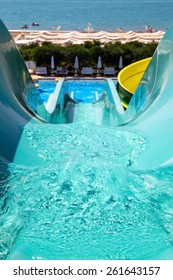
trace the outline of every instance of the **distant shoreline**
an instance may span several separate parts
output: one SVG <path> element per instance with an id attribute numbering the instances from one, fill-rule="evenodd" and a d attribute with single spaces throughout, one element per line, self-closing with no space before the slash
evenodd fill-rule
<path id="1" fill-rule="evenodd" d="M 64 45 L 69 44 L 81 44 L 87 41 L 91 41 L 97 40 L 101 42 L 101 44 L 106 44 L 106 43 L 119 41 L 123 43 L 134 41 L 143 42 L 141 43 L 159 42 L 162 38 L 165 33 L 164 31 L 154 31 L 150 32 L 144 31 L 143 32 L 139 31 L 130 31 L 126 32 L 120 31 L 113 32 L 113 31 L 107 32 L 109 31 L 80 31 L 82 32 L 76 31 L 62 31 L 54 30 L 50 31 L 46 30 L 37 30 L 26 29 L 22 30 L 9 30 L 13 38 L 17 45 L 22 45 L 29 44 L 37 42 L 37 43 L 41 43 L 46 41 L 51 43 Z"/>
<path id="2" fill-rule="evenodd" d="M 132 29 L 119 31 L 118 29 L 116 30 L 101 30 L 103 29 L 97 30 L 93 30 L 89 31 L 83 30 L 68 30 L 46 29 L 31 29 L 27 28 L 29 29 L 8 29 L 10 33 L 22 33 L 20 32 L 29 33 L 37 33 L 41 32 L 58 33 L 67 33 L 71 32 L 88 33 L 96 33 L 100 32 L 117 33 L 126 33 L 130 32 L 141 33 L 154 33 L 161 32 L 165 33 L 167 31 L 163 30 L 159 30 L 153 29 L 153 31 L 152 32 L 148 32 L 145 30 L 132 30 Z"/>

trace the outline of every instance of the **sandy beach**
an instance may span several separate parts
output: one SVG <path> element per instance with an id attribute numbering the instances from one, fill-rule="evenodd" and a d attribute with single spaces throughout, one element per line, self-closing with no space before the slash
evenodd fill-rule
<path id="1" fill-rule="evenodd" d="M 30 44 L 36 42 L 40 44 L 43 42 L 50 42 L 54 44 L 59 44 L 63 45 L 72 44 L 82 44 L 86 41 L 90 41 L 99 40 L 102 44 L 106 44 L 106 43 L 119 41 L 123 43 L 134 41 L 143 42 L 141 43 L 159 42 L 162 38 L 165 33 L 164 31 L 142 32 L 135 31 L 121 32 L 109 32 L 105 31 L 93 32 L 89 32 L 67 31 L 50 31 L 42 30 L 44 31 L 22 30 L 10 30 L 10 32 L 18 46 Z"/>

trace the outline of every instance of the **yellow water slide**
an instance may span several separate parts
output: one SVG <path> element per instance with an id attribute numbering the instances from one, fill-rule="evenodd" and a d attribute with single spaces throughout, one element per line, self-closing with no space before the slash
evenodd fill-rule
<path id="1" fill-rule="evenodd" d="M 148 65 L 151 59 L 151 57 L 136 62 L 129 65 L 121 70 L 118 75 L 117 90 L 121 99 L 122 103 L 125 108 L 127 108 L 128 105 L 132 96 L 136 89 Z"/>

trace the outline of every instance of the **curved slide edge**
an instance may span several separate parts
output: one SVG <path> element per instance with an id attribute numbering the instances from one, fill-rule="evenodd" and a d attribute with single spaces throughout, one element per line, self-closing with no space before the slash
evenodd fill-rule
<path id="1" fill-rule="evenodd" d="M 165 166 L 173 163 L 173 131 L 172 127 L 173 117 L 173 102 L 172 85 L 173 69 L 172 65 L 173 57 L 173 42 L 172 38 L 173 30 L 173 24 L 167 32 L 159 44 L 134 94 L 126 111 L 126 130 L 129 129 L 141 134 L 147 139 L 148 145 L 146 150 L 134 165 L 139 169 L 143 170 L 156 168 Z"/>
<path id="2" fill-rule="evenodd" d="M 114 103 L 118 114 L 120 115 L 124 114 L 124 109 L 121 103 L 121 101 L 118 93 L 115 87 L 113 80 L 109 78 L 106 78 L 107 81 L 111 92 Z"/>
<path id="3" fill-rule="evenodd" d="M 34 112 L 33 99 L 35 87 L 34 82 L 33 82 L 25 64 L 17 48 L 16 47 L 15 43 L 7 29 L 0 19 L 0 28 L 1 32 L 0 41 L 0 78 L 1 76 L 0 83 L 0 133 L 1 137 L 0 154 L 0 161 L 5 162 L 11 162 L 15 161 L 16 152 L 20 142 L 24 127 L 30 122 L 34 123 L 38 123 L 44 122 L 40 118 L 36 116 Z M 27 158 L 27 163 L 39 160 L 38 158 L 29 146 L 26 148 L 27 144 L 27 140 L 26 138 L 25 147 L 22 149 L 20 158 L 22 158 L 23 164 Z"/>
<path id="4" fill-rule="evenodd" d="M 56 86 L 55 90 L 53 94 L 51 94 L 45 107 L 46 107 L 47 112 L 50 114 L 51 114 L 55 111 L 57 103 L 61 105 L 62 108 L 63 99 L 62 102 L 61 102 L 60 98 L 60 94 L 62 86 L 64 82 L 65 78 L 61 78 L 58 82 Z"/>

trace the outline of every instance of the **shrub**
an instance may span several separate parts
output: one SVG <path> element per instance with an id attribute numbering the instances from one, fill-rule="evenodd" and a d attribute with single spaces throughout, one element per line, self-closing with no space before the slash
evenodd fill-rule
<path id="1" fill-rule="evenodd" d="M 25 61 L 30 60 L 34 60 L 38 66 L 50 66 L 51 56 L 54 55 L 55 59 L 55 64 L 58 66 L 63 66 L 74 65 L 75 56 L 77 55 L 79 58 L 80 67 L 84 66 L 88 66 L 97 67 L 97 62 L 99 54 L 102 58 L 102 62 L 104 66 L 112 66 L 118 69 L 119 56 L 122 55 L 123 57 L 123 62 L 124 66 L 128 65 L 133 62 L 152 56 L 157 46 L 156 42 L 146 44 L 138 42 L 129 42 L 125 44 L 121 44 L 120 42 L 109 43 L 102 46 L 99 41 L 95 41 L 91 42 L 85 42 L 84 44 L 76 45 L 67 45 L 69 46 L 56 45 L 48 42 L 44 42 L 41 47 L 35 43 L 27 46 L 23 46 L 19 49 L 22 56 Z"/>

